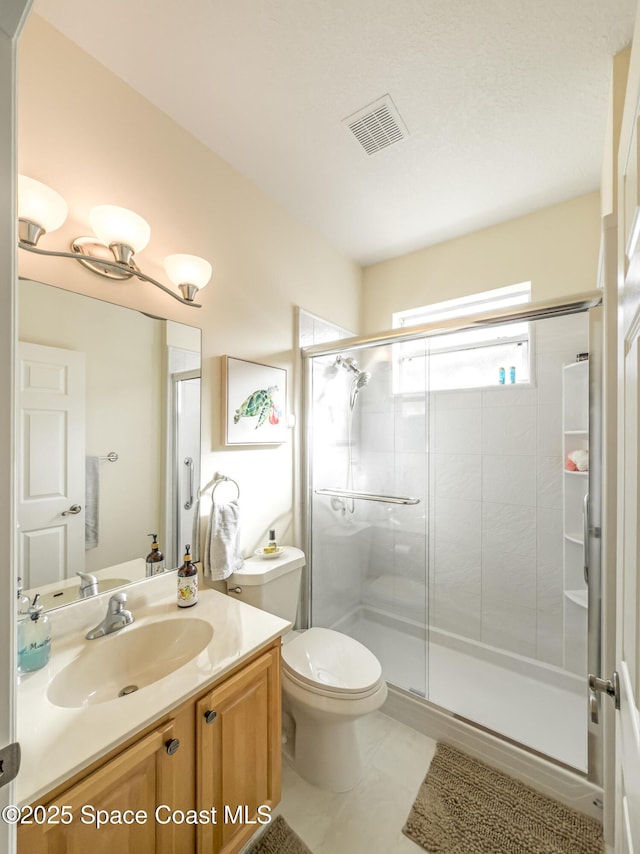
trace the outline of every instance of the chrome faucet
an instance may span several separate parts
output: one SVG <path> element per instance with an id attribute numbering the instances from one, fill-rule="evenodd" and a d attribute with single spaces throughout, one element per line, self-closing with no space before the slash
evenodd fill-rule
<path id="1" fill-rule="evenodd" d="M 81 581 L 79 590 L 80 598 L 87 598 L 98 594 L 99 592 L 98 580 L 96 576 L 91 574 L 78 571 L 76 573 L 81 579 Z"/>
<path id="2" fill-rule="evenodd" d="M 107 613 L 103 621 L 87 633 L 86 638 L 90 640 L 98 638 L 120 630 L 134 621 L 134 618 L 131 612 L 125 609 L 127 598 L 125 592 L 119 592 L 110 597 L 108 604 Z"/>

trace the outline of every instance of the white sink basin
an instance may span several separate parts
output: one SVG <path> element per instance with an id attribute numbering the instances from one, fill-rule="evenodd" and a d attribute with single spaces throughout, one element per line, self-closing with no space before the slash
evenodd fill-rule
<path id="1" fill-rule="evenodd" d="M 81 654 L 58 673 L 48 687 L 48 698 L 54 705 L 65 708 L 76 708 L 111 701 L 149 685 L 170 674 L 191 660 L 209 644 L 213 636 L 213 627 L 207 622 L 194 618 L 159 621 L 140 626 L 133 625 L 110 635 L 87 642 Z"/>

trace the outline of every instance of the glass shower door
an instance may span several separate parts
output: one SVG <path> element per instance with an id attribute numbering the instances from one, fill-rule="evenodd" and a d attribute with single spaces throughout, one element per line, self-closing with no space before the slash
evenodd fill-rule
<path id="1" fill-rule="evenodd" d="M 395 344 L 312 358 L 312 416 L 310 420 L 310 477 L 312 573 L 311 584 L 311 624 L 332 628 L 358 639 L 378 657 L 388 682 L 425 698 L 427 687 L 427 652 L 428 466 L 427 441 L 429 412 L 425 358 L 413 362 L 407 369 L 421 374 L 420 390 L 408 395 L 399 393 L 402 367 L 402 346 Z"/>

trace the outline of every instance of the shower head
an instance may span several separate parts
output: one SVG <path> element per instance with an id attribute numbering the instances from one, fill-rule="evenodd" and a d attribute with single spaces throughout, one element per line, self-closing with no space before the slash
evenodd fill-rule
<path id="1" fill-rule="evenodd" d="M 356 388 L 359 389 L 363 387 L 369 383 L 371 379 L 371 373 L 367 371 L 358 371 L 355 380 Z"/>
<path id="2" fill-rule="evenodd" d="M 361 371 L 359 365 L 353 358 L 340 355 L 337 355 L 335 362 L 336 365 L 341 365 L 345 370 L 353 372 L 360 382 L 360 376 L 366 376 L 367 378 L 360 383 L 360 387 L 367 384 L 372 376 L 367 371 Z"/>

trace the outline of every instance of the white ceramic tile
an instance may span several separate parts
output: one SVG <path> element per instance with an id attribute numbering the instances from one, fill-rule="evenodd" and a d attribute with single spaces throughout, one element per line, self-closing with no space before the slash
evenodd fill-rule
<path id="1" fill-rule="evenodd" d="M 481 411 L 480 407 L 471 409 L 435 410 L 435 437 L 433 450 L 437 453 L 452 454 L 477 454 L 481 452 Z"/>
<path id="2" fill-rule="evenodd" d="M 537 544 L 537 561 L 539 566 L 558 565 L 562 566 L 563 558 L 563 541 L 562 510 L 538 507 L 536 512 L 537 522 L 536 530 Z"/>
<path id="3" fill-rule="evenodd" d="M 435 544 L 434 553 L 434 570 L 432 578 L 435 588 L 451 593 L 456 589 L 465 592 L 479 595 L 481 591 L 481 542 L 479 536 L 474 544 L 468 544 L 438 539 Z"/>
<path id="4" fill-rule="evenodd" d="M 458 499 L 450 499 L 442 498 L 435 501 L 434 509 L 435 523 L 435 533 L 436 543 L 440 540 L 462 543 L 473 547 L 478 543 L 481 531 L 481 502 Z"/>
<path id="5" fill-rule="evenodd" d="M 537 390 L 534 388 L 518 388 L 517 386 L 506 385 L 501 388 L 482 392 L 482 403 L 483 407 L 504 407 L 528 405 L 529 406 L 535 406 L 537 402 Z"/>
<path id="6" fill-rule="evenodd" d="M 538 405 L 543 406 L 560 406 L 562 399 L 562 365 L 567 362 L 562 357 L 562 353 L 550 352 L 538 354 L 536 369 L 538 394 Z"/>
<path id="7" fill-rule="evenodd" d="M 483 502 L 482 509 L 482 532 L 483 566 L 484 568 L 484 553 L 486 549 L 492 553 L 497 552 L 510 557 L 521 556 L 530 561 L 535 561 L 536 553 L 536 509 L 532 507 Z"/>
<path id="8" fill-rule="evenodd" d="M 538 613 L 537 619 L 536 659 L 562 668 L 563 663 L 563 618 L 562 611 L 558 613 Z"/>
<path id="9" fill-rule="evenodd" d="M 485 454 L 482 458 L 482 497 L 484 502 L 497 502 L 506 504 L 527 505 L 536 505 L 536 472 L 534 456 L 501 455 Z"/>
<path id="10" fill-rule="evenodd" d="M 535 657 L 536 649 L 536 611 L 533 609 L 518 607 L 510 604 L 506 609 L 503 602 L 485 606 L 483 599 L 482 612 L 482 642 L 495 647 L 529 657 Z"/>
<path id="11" fill-rule="evenodd" d="M 464 409 L 470 409 L 479 408 L 482 403 L 482 394 L 480 391 L 468 390 L 466 391 L 449 391 L 435 392 L 433 396 L 435 409 L 439 411 L 443 410 Z"/>
<path id="12" fill-rule="evenodd" d="M 537 454 L 547 456 L 560 456 L 562 453 L 562 428 L 561 409 L 559 405 L 547 405 L 538 406 L 537 429 Z"/>
<path id="13" fill-rule="evenodd" d="M 493 610 L 500 605 L 506 611 L 514 608 L 531 610 L 535 616 L 537 595 L 535 556 L 520 554 L 508 554 L 501 550 L 486 547 L 483 543 L 482 556 L 482 588 L 483 622 L 485 605 Z"/>
<path id="14" fill-rule="evenodd" d="M 439 498 L 461 498 L 475 500 L 481 500 L 481 456 L 472 454 L 432 454 L 435 486 L 435 495 Z"/>
<path id="15" fill-rule="evenodd" d="M 555 457 L 540 456 L 537 460 L 537 506 L 558 509 L 562 509 L 562 479 L 563 475 L 562 460 L 561 456 Z"/>
<path id="16" fill-rule="evenodd" d="M 481 595 L 460 591 L 453 591 L 449 588 L 445 592 L 438 585 L 435 592 L 434 624 L 437 628 L 474 640 L 481 640 Z"/>
<path id="17" fill-rule="evenodd" d="M 365 418 L 360 419 L 359 437 L 361 445 L 369 451 L 379 452 L 392 451 L 395 447 L 395 422 L 394 415 L 391 411 L 377 412 L 370 411 Z M 355 431 L 354 437 L 358 435 Z"/>
<path id="18" fill-rule="evenodd" d="M 407 400 L 397 397 L 395 415 L 395 444 L 398 449 L 405 452 L 426 452 L 426 441 L 427 417 L 424 398 Z"/>
<path id="19" fill-rule="evenodd" d="M 487 454 L 505 454 L 522 455 L 535 454 L 536 448 L 536 437 L 537 407 L 525 405 L 514 407 L 489 407 L 482 409 L 482 453 Z"/>

